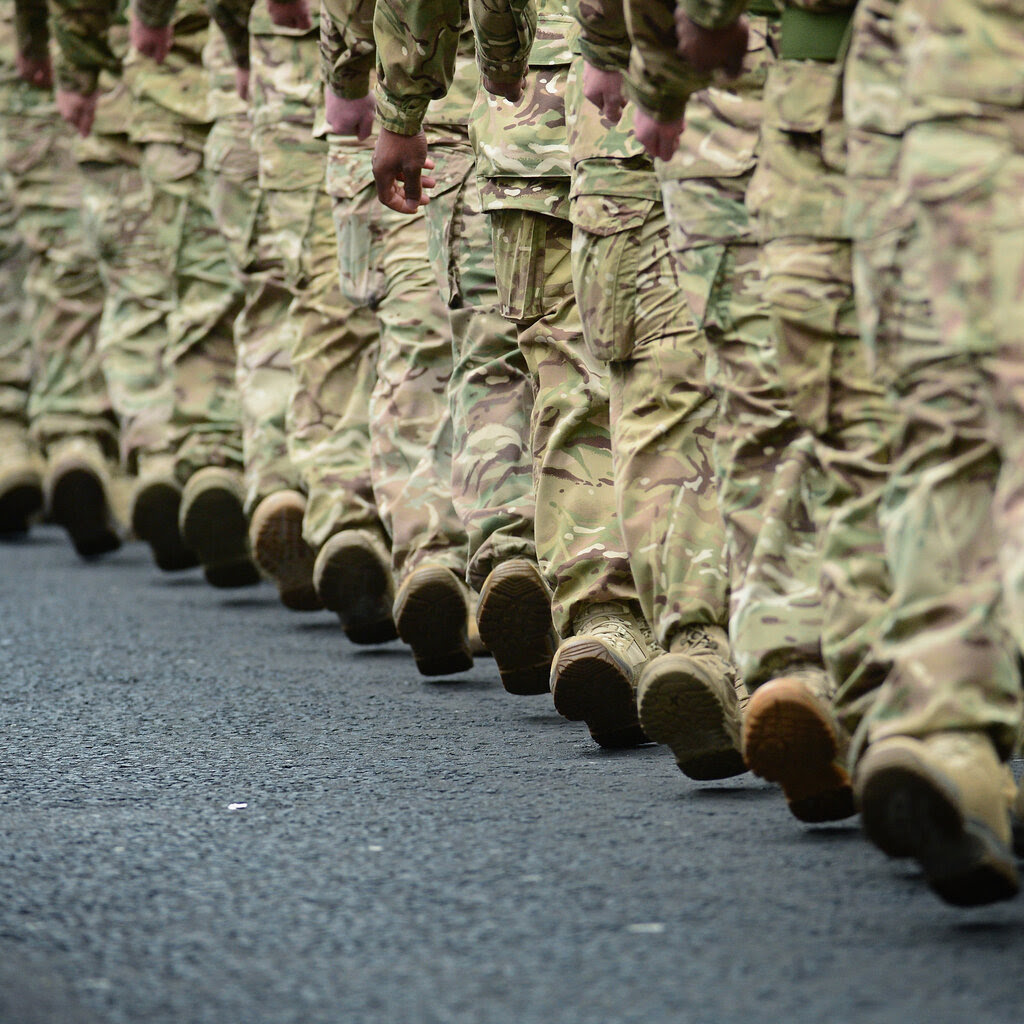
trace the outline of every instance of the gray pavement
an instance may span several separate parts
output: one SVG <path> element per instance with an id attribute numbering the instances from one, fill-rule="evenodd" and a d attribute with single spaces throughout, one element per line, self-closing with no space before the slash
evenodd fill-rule
<path id="1" fill-rule="evenodd" d="M 663 748 L 607 754 L 553 712 L 548 698 L 512 698 L 502 691 L 492 662 L 442 683 L 423 681 L 399 644 L 369 651 L 348 645 L 330 614 L 289 614 L 269 586 L 227 593 L 205 586 L 198 572 L 162 576 L 136 544 L 95 565 L 82 565 L 57 530 L 45 528 L 0 549 L 0 1018 L 2 1024 L 353 1022 L 520 1024 L 798 1022 L 1021 1022 L 1024 900 L 965 912 L 946 907 L 927 891 L 913 866 L 888 861 L 862 840 L 855 822 L 810 829 L 791 820 L 778 793 L 749 776 L 702 787 L 685 780 Z"/>

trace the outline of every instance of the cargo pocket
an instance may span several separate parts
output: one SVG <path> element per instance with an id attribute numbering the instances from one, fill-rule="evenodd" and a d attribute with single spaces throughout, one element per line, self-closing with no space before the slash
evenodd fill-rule
<path id="1" fill-rule="evenodd" d="M 594 358 L 605 361 L 625 359 L 632 353 L 636 338 L 636 299 L 641 240 L 641 228 L 654 206 L 654 201 L 629 197 L 597 196 L 585 195 L 572 199 L 573 241 L 573 278 L 587 346 Z"/>

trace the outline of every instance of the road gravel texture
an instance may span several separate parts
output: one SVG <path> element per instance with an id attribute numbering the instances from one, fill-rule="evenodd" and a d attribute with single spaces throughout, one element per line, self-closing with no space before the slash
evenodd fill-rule
<path id="1" fill-rule="evenodd" d="M 776 791 L 750 776 L 700 787 L 683 777 L 662 747 L 611 753 L 595 748 L 583 728 L 559 720 L 547 698 L 506 696 L 490 660 L 453 679 L 425 682 L 400 644 L 365 650 L 348 645 L 331 615 L 286 612 L 269 585 L 228 593 L 205 586 L 198 571 L 162 576 L 139 544 L 90 566 L 79 562 L 59 531 L 45 527 L 0 549 L 0 1016 L 2 1024 L 116 1024 L 120 1022 L 485 1024 L 849 1022 L 1024 1023 L 1024 900 L 966 912 L 944 906 L 925 888 L 915 867 L 888 861 L 864 841 L 855 822 L 811 829 L 793 821 Z"/>

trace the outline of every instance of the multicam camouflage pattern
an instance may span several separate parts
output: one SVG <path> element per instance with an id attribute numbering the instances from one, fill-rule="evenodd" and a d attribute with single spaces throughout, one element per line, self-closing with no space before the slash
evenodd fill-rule
<path id="1" fill-rule="evenodd" d="M 0 264 L 4 268 L 0 278 L 0 465 L 17 465 L 32 456 L 32 446 L 28 436 L 28 402 L 31 379 L 31 338 L 25 313 L 25 282 L 30 254 L 18 230 L 16 209 L 13 198 L 14 184 L 5 170 L 0 166 Z M 5 130 L 12 108 L 19 106 L 19 95 L 24 87 L 17 75 L 14 62 L 15 34 L 10 12 L 5 9 L 0 19 L 0 153 L 7 152 Z"/>
<path id="2" fill-rule="evenodd" d="M 617 504 L 625 545 L 643 612 L 665 650 L 693 624 L 727 625 L 727 575 L 724 532 L 712 463 L 717 404 L 705 382 L 705 340 L 687 311 L 654 168 L 631 131 L 633 106 L 629 104 L 619 125 L 608 125 L 582 95 L 582 58 L 576 60 L 566 101 L 570 152 L 574 169 L 571 210 L 573 276 L 585 342 L 593 359 L 608 362 L 612 456 Z"/>
<path id="3" fill-rule="evenodd" d="M 609 360 L 610 424 L 617 507 L 639 600 L 660 644 L 666 649 L 693 623 L 726 625 L 728 577 L 724 532 L 712 462 L 717 404 L 705 382 L 705 340 L 687 311 L 671 249 L 666 219 L 661 202 L 583 195 L 573 200 L 574 233 L 573 258 L 577 297 L 589 348 L 595 358 Z"/>
<path id="4" fill-rule="evenodd" d="M 537 560 L 534 533 L 535 500 L 529 438 L 534 386 L 513 325 L 501 315 L 491 247 L 490 227 L 475 174 L 475 160 L 469 145 L 455 143 L 433 149 L 437 160 L 436 183 L 425 211 L 428 231 L 428 252 L 449 313 L 455 357 L 449 392 L 453 425 L 452 486 L 453 504 L 468 535 L 468 581 L 478 591 L 493 568 L 507 559 L 519 557 Z"/>
<path id="5" fill-rule="evenodd" d="M 910 226 L 899 242 L 899 333 L 878 329 L 879 357 L 889 359 L 892 387 L 903 422 L 885 502 L 886 543 L 895 587 L 885 646 L 893 667 L 857 737 L 862 744 L 893 735 L 925 736 L 943 730 L 980 730 L 990 735 L 1003 757 L 1010 755 L 1020 723 L 1020 684 L 1014 661 L 1019 645 L 1024 554 L 1021 549 L 1022 439 L 1019 283 L 1024 222 L 1018 206 L 1024 163 L 1020 142 L 1022 81 L 1019 61 L 1009 55 L 1023 43 L 1018 11 L 1010 4 L 955 3 L 944 8 L 903 0 L 895 12 L 895 35 L 911 99 L 899 160 L 901 207 L 897 224 Z"/>
<path id="6" fill-rule="evenodd" d="M 327 144 L 314 135 L 319 100 L 317 31 L 299 32 L 272 25 L 264 3 L 239 2 L 250 8 L 251 112 L 261 198 L 254 226 L 254 273 L 259 283 L 236 327 L 239 333 L 263 333 L 266 344 L 258 346 L 254 363 L 265 383 L 264 429 L 277 420 L 281 400 L 286 398 L 283 433 L 289 462 L 308 497 L 303 529 L 306 540 L 315 551 L 333 534 L 347 528 L 367 528 L 385 537 L 374 503 L 369 462 L 369 395 L 375 379 L 376 325 L 371 315 L 361 315 L 341 296 L 331 203 L 324 191 Z M 282 374 L 287 361 L 289 378 Z"/>
<path id="7" fill-rule="evenodd" d="M 106 296 L 99 333 L 99 349 L 111 400 L 121 427 L 121 454 L 124 465 L 133 473 L 145 474 L 147 461 L 159 456 L 164 463 L 170 455 L 168 428 L 172 404 L 171 382 L 164 372 L 163 353 L 166 346 L 170 302 L 167 292 L 167 273 L 174 254 L 160 249 L 159 215 L 168 211 L 165 205 L 154 206 L 154 197 L 139 168 L 124 164 L 93 168 L 88 175 L 83 207 L 89 232 L 100 259 L 106 287 Z"/>
<path id="8" fill-rule="evenodd" d="M 201 164 L 210 116 L 201 52 L 207 40 L 209 20 L 203 0 L 182 0 L 173 13 L 174 45 L 162 66 L 132 52 L 124 61 L 125 79 L 132 94 L 131 138 L 143 145 L 141 188 L 118 198 L 119 229 L 101 335 L 105 364 L 129 421 L 128 454 L 133 462 L 174 453 L 177 474 L 182 481 L 204 465 L 240 466 L 241 456 L 231 325 L 240 305 L 240 288 L 210 209 L 209 183 Z M 94 73 L 104 66 L 102 49 L 109 48 L 106 34 L 115 6 L 106 0 L 89 0 L 74 5 L 58 0 L 57 26 L 65 60 Z M 158 5 L 170 20 L 172 4 Z"/>
<path id="9" fill-rule="evenodd" d="M 425 561 L 448 566 L 461 577 L 465 575 L 466 535 L 452 504 L 451 475 L 452 428 L 447 392 L 452 369 L 452 342 L 447 313 L 429 260 L 427 222 L 422 212 L 409 216 L 388 210 L 377 201 L 371 168 L 372 150 L 367 143 L 337 139 L 331 144 L 326 187 L 333 200 L 343 296 L 354 306 L 372 309 L 379 325 L 378 375 L 370 400 L 370 448 L 373 489 L 379 513 L 391 539 L 393 568 L 399 580 Z"/>
<path id="10" fill-rule="evenodd" d="M 322 184 L 326 145 L 322 126 L 317 124 L 317 113 L 321 106 L 322 87 L 319 76 L 318 22 L 314 16 L 314 27 L 306 32 L 274 26 L 267 12 L 266 0 L 260 0 L 254 5 L 249 24 L 252 68 L 251 89 L 251 115 L 254 145 L 259 155 L 260 188 L 287 191 L 319 188 Z"/>
<path id="11" fill-rule="evenodd" d="M 97 334 L 105 296 L 95 257 L 88 244 L 80 208 L 83 182 L 72 152 L 72 131 L 59 120 L 51 94 L 10 79 L 2 84 L 3 126 L 0 158 L 16 216 L 16 230 L 27 249 L 28 261 L 24 281 L 25 302 L 19 312 L 24 315 L 31 347 L 31 383 L 27 411 L 32 437 L 45 450 L 67 436 L 90 438 L 110 457 L 117 456 L 117 430 L 98 357 Z M 5 66 L 12 66 L 15 41 L 9 22 L 5 26 Z"/>
<path id="12" fill-rule="evenodd" d="M 210 206 L 210 177 L 201 165 L 202 154 L 175 144 L 151 143 L 145 147 L 142 169 L 156 206 L 167 214 L 159 220 L 160 250 L 174 256 L 164 267 L 171 267 L 166 345 L 163 352 L 164 366 L 173 387 L 173 402 L 169 424 L 171 447 L 176 456 L 176 472 L 181 483 L 204 466 L 242 467 L 239 399 L 235 383 L 236 361 L 232 325 L 242 306 L 241 288 Z"/>
<path id="13" fill-rule="evenodd" d="M 244 304 L 233 325 L 236 359 L 236 382 L 240 400 L 246 512 L 251 512 L 262 499 L 277 491 L 302 488 L 300 478 L 289 457 L 285 423 L 293 385 L 290 356 L 291 330 L 287 315 L 293 297 L 275 235 L 269 228 L 268 199 L 258 186 L 258 158 L 252 143 L 247 104 L 237 95 L 232 57 L 223 33 L 215 28 L 204 51 L 204 62 L 210 78 L 210 104 L 215 120 L 206 142 L 203 161 L 210 175 L 212 211 L 244 290 Z"/>
<path id="14" fill-rule="evenodd" d="M 573 635 L 575 621 L 584 615 L 588 606 L 609 601 L 636 601 L 636 593 L 616 506 L 609 423 L 607 368 L 588 354 L 573 290 L 570 224 L 559 218 L 545 217 L 530 211 L 501 210 L 491 214 L 496 273 L 505 313 L 519 324 L 519 343 L 536 384 L 531 437 L 536 488 L 536 538 L 538 561 L 553 593 L 552 603 L 554 624 L 563 637 Z"/>
<path id="15" fill-rule="evenodd" d="M 428 255 L 449 320 L 454 358 L 448 392 L 452 418 L 452 502 L 468 536 L 468 580 L 477 590 L 497 563 L 512 557 L 536 558 L 534 535 L 534 502 L 528 441 L 532 386 L 513 325 L 501 317 L 490 249 L 490 229 L 482 207 L 474 157 L 465 135 L 479 78 L 475 67 L 473 33 L 466 19 L 459 43 L 449 94 L 428 104 L 423 119 L 436 169 L 431 173 L 437 182 L 425 211 Z M 330 16 L 323 30 L 321 52 L 325 77 L 339 95 L 364 96 L 376 49 L 372 35 L 373 4 L 364 0 L 326 0 L 323 10 Z M 393 21 L 397 11 L 386 4 L 382 17 Z M 400 31 L 410 31 L 403 21 Z"/>

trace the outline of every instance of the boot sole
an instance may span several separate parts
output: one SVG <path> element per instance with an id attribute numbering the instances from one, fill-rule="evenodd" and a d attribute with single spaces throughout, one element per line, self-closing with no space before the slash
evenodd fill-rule
<path id="1" fill-rule="evenodd" d="M 31 521 L 42 509 L 45 498 L 40 484 L 26 481 L 9 487 L 0 498 L 0 534 L 17 535 L 26 533 L 29 529 Z"/>
<path id="2" fill-rule="evenodd" d="M 473 667 L 473 658 L 469 646 L 467 632 L 468 607 L 460 586 L 450 571 L 439 567 L 416 570 L 415 586 L 411 586 L 400 598 L 395 614 L 395 622 L 399 636 L 412 650 L 419 672 L 425 676 L 439 676 L 462 672 Z"/>
<path id="3" fill-rule="evenodd" d="M 891 857 L 912 857 L 921 865 L 929 885 L 944 901 L 957 906 L 978 906 L 1013 898 L 1019 890 L 1018 873 L 1010 851 L 983 823 L 963 819 L 955 796 L 923 769 L 906 764 L 902 760 L 890 765 L 881 764 L 873 770 L 861 793 L 861 813 L 865 831 L 875 845 Z"/>
<path id="4" fill-rule="evenodd" d="M 585 722 L 593 738 L 600 746 L 612 749 L 639 745 L 648 739 L 639 723 L 629 674 L 611 652 L 598 641 L 584 638 L 572 643 L 570 652 L 557 654 L 552 672 L 553 680 L 551 687 L 555 709 L 568 720 Z"/>
<path id="5" fill-rule="evenodd" d="M 550 602 L 539 571 L 528 572 L 507 570 L 503 573 L 504 566 L 498 566 L 490 576 L 481 594 L 477 612 L 477 624 L 482 642 L 495 659 L 504 689 L 514 695 L 534 695 L 550 693 L 551 663 L 555 652 Z"/>
<path id="6" fill-rule="evenodd" d="M 351 547 L 340 549 L 338 558 L 327 563 L 317 583 L 318 595 L 324 607 L 338 616 L 348 640 L 358 645 L 375 645 L 390 642 L 398 638 L 391 611 L 392 604 L 390 571 L 372 551 L 354 543 Z"/>
<path id="7" fill-rule="evenodd" d="M 110 512 L 102 482 L 93 472 L 86 468 L 74 468 L 62 473 L 54 485 L 51 497 L 51 516 L 53 521 L 66 529 L 78 554 L 85 559 L 96 557 L 118 549 L 121 545 L 120 539 L 110 526 L 109 519 Z"/>
<path id="8" fill-rule="evenodd" d="M 260 582 L 259 572 L 249 557 L 247 549 L 247 522 L 241 503 L 235 493 L 228 488 L 211 486 L 200 491 L 187 507 L 181 531 L 185 542 L 197 555 L 202 566 L 206 580 L 214 587 L 230 589 L 255 585 Z"/>
<path id="9" fill-rule="evenodd" d="M 758 697 L 757 691 L 748 706 L 744 726 L 743 751 L 747 766 L 756 775 L 781 786 L 792 814 L 801 821 L 815 823 L 846 819 L 856 813 L 849 774 L 836 762 L 839 751 L 838 739 L 832 726 L 821 714 L 811 698 L 794 693 Z"/>
<path id="10" fill-rule="evenodd" d="M 639 718 L 644 731 L 651 740 L 668 746 L 674 753 L 680 770 L 691 779 L 703 781 L 732 777 L 747 772 L 747 767 L 726 726 L 728 712 L 719 699 L 700 679 L 676 671 L 659 673 L 656 660 L 646 674 L 639 704 Z"/>
<path id="11" fill-rule="evenodd" d="M 195 567 L 200 563 L 198 557 L 184 545 L 178 526 L 181 498 L 181 490 L 168 483 L 158 482 L 146 486 L 137 494 L 132 511 L 132 532 L 150 547 L 157 567 L 164 572 L 180 571 Z"/>
<path id="12" fill-rule="evenodd" d="M 275 581 L 282 604 L 287 608 L 296 611 L 315 611 L 324 608 L 313 583 L 314 555 L 302 535 L 302 511 L 297 507 L 279 509 L 276 513 L 262 520 L 253 542 L 253 553 L 257 565 Z"/>

